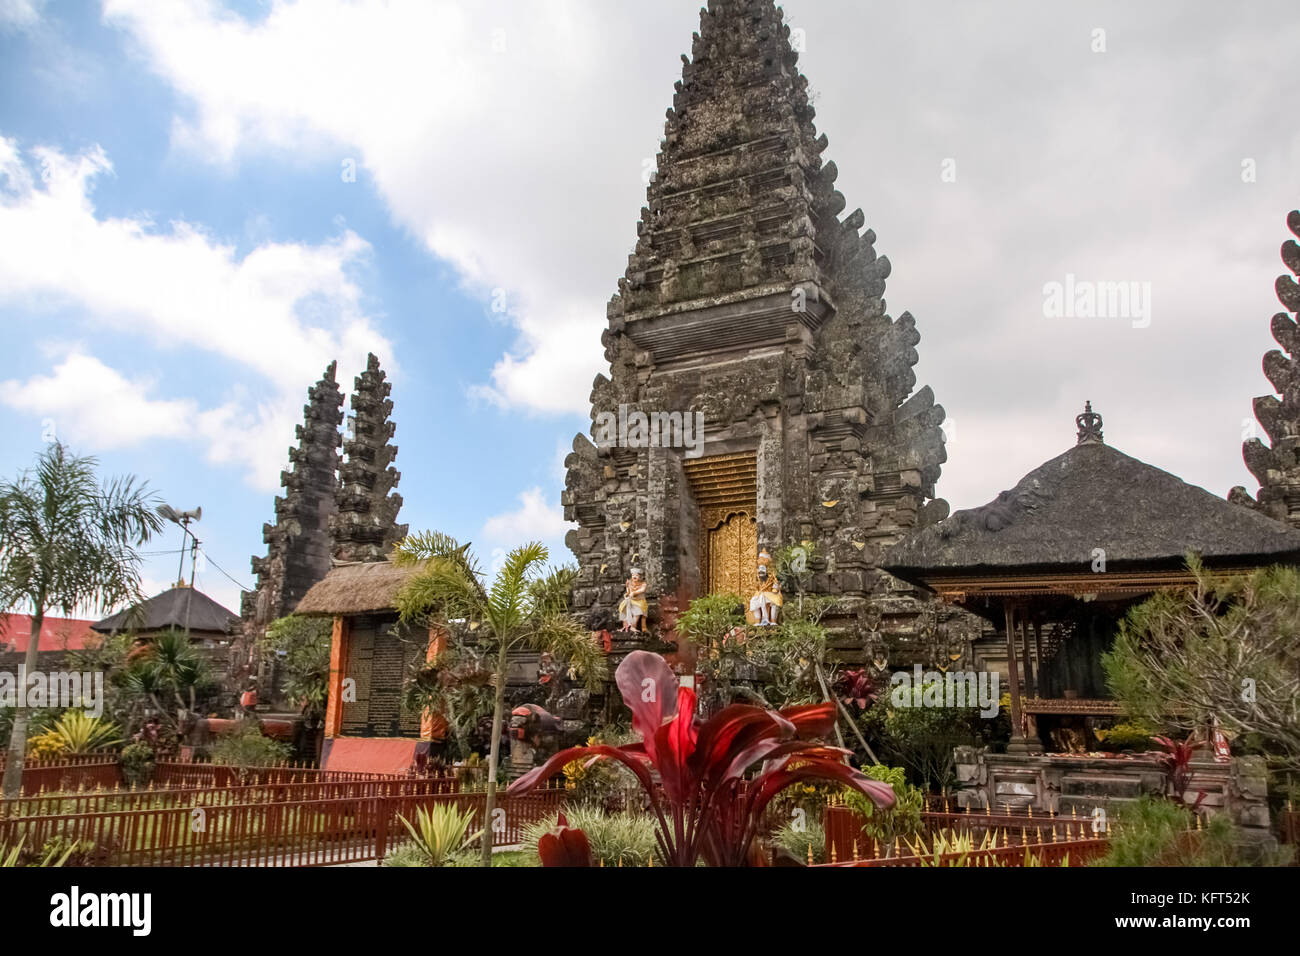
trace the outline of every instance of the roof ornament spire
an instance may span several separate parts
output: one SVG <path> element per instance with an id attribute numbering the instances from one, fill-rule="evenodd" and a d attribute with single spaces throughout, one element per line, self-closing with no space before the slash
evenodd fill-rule
<path id="1" fill-rule="evenodd" d="M 1077 444 L 1094 442 L 1099 443 L 1104 443 L 1102 428 L 1103 421 L 1100 414 L 1093 412 L 1090 401 L 1086 401 L 1083 413 L 1075 417 L 1078 430 Z"/>

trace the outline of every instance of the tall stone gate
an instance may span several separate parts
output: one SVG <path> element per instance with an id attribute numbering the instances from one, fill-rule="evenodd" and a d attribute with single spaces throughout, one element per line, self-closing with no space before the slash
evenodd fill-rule
<path id="1" fill-rule="evenodd" d="M 603 341 L 611 372 L 596 376 L 591 395 L 594 441 L 579 435 L 566 462 L 565 517 L 579 524 L 566 538 L 581 565 L 573 602 L 596 618 L 615 609 L 631 567 L 641 567 L 649 580 L 650 624 L 666 628 L 692 598 L 717 589 L 751 593 L 757 552 L 807 540 L 816 543 L 813 591 L 841 596 L 844 615 L 860 614 L 869 604 L 896 623 L 917 613 L 905 592 L 892 592 L 878 565 L 881 552 L 909 528 L 947 516 L 947 504 L 933 495 L 945 455 L 941 424 L 944 414 L 928 386 L 914 391 L 918 336 L 912 315 L 888 316 L 883 295 L 891 264 L 877 253 L 860 209 L 843 216 L 846 200 L 835 188 L 836 164 L 824 160 L 828 139 L 818 132 L 787 24 L 772 0 L 709 0 L 676 91 L 627 270 L 609 304 Z M 653 447 L 601 427 L 621 412 L 624 421 L 639 411 L 664 422 L 703 415 L 703 447 L 658 438 Z"/>

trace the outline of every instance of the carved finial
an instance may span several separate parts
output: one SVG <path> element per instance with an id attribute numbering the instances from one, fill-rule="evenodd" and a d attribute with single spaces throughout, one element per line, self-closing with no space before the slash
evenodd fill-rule
<path id="1" fill-rule="evenodd" d="M 1091 442 L 1104 443 L 1102 428 L 1102 417 L 1092 410 L 1090 401 L 1086 401 L 1084 412 L 1076 417 L 1076 424 L 1078 428 L 1078 435 L 1077 444 Z"/>

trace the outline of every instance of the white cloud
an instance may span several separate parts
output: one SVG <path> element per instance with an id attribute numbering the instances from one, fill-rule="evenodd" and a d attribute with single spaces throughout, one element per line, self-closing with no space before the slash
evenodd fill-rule
<path id="1" fill-rule="evenodd" d="M 41 9 L 44 5 L 43 0 L 0 0 L 0 28 L 6 28 L 27 29 L 34 26 L 41 20 Z"/>
<path id="2" fill-rule="evenodd" d="M 277 3 L 255 24 L 203 2 L 156 4 L 126 0 L 106 0 L 105 18 L 131 33 L 151 65 L 188 99 L 193 111 L 175 119 L 173 143 L 207 161 L 230 164 L 246 149 L 354 158 L 369 173 L 395 219 L 456 268 L 467 290 L 487 301 L 501 288 L 518 340 L 474 393 L 502 405 L 546 412 L 585 412 L 592 377 L 603 365 L 600 337 L 606 305 L 633 241 L 636 209 L 643 203 L 642 160 L 657 149 L 663 113 L 695 2 L 675 2 L 680 29 L 639 38 L 615 5 L 515 0 L 497 4 L 323 0 L 311 3 Z M 617 102 L 607 81 L 617 76 Z"/>
<path id="3" fill-rule="evenodd" d="M 1170 17 L 1160 6 L 1104 3 L 1083 18 L 1037 2 L 1009 2 L 996 23 L 973 4 L 859 6 L 790 0 L 786 12 L 807 35 L 806 69 L 849 207 L 860 204 L 891 262 L 890 312 L 914 311 L 922 337 L 918 374 L 962 426 L 939 489 L 959 507 L 979 504 L 1073 441 L 1072 417 L 1088 397 L 1106 414 L 1107 433 L 1121 448 L 1222 494 L 1234 482 L 1255 486 L 1240 462 L 1239 429 L 1253 396 L 1268 390 L 1258 365 L 1266 349 L 1284 217 L 1300 189 L 1300 137 L 1276 123 L 1300 31 L 1285 2 L 1261 3 L 1252 17 Z M 326 0 L 277 3 L 255 24 L 201 0 L 161 5 L 141 0 L 106 0 L 106 19 L 129 33 L 147 61 L 186 101 L 173 142 L 212 162 L 231 163 L 250 151 L 357 159 L 398 221 L 458 269 L 468 290 L 485 297 L 502 288 L 519 339 L 474 392 L 507 407 L 585 412 L 608 298 L 635 238 L 632 226 L 643 200 L 642 159 L 654 155 L 699 0 L 662 0 L 650 9 L 598 2 L 434 3 Z M 1149 280 L 1157 287 L 1153 323 L 1147 330 L 1043 319 L 1041 288 L 1068 271 L 1085 278 Z M 1088 47 L 1094 21 L 1107 23 L 1111 52 L 1095 55 Z M 1244 157 L 1258 161 L 1259 180 L 1246 185 L 1239 174 Z M 940 163 L 956 158 L 957 182 L 940 181 Z M 863 37 L 884 38 L 864 56 Z"/>
<path id="4" fill-rule="evenodd" d="M 485 537 L 490 543 L 507 545 L 511 547 L 531 540 L 552 541 L 562 538 L 573 525 L 565 521 L 562 509 L 553 503 L 552 496 L 544 495 L 540 487 L 534 487 L 521 493 L 519 497 L 520 507 L 516 510 L 491 517 L 485 523 L 483 531 Z"/>
<path id="5" fill-rule="evenodd" d="M 35 163 L 25 163 L 14 140 L 0 137 L 0 302 L 33 313 L 60 306 L 80 307 L 92 324 L 122 336 L 134 336 L 163 351 L 197 354 L 208 364 L 223 361 L 255 374 L 257 389 L 232 389 L 219 406 L 203 410 L 189 397 L 146 398 L 150 383 L 132 382 L 87 355 L 75 353 L 50 376 L 11 383 L 11 405 L 60 419 L 60 428 L 103 448 L 142 438 L 198 435 L 206 440 L 210 460 L 243 464 L 257 488 L 275 488 L 306 390 L 331 360 L 339 359 L 344 372 L 359 368 L 369 350 L 383 354 L 391 371 L 391 349 L 360 306 L 362 291 L 349 272 L 370 253 L 368 243 L 349 229 L 319 245 L 283 242 L 258 244 L 243 257 L 195 224 L 176 220 L 161 230 L 145 217 L 98 219 L 90 195 L 95 178 L 113 171 L 107 155 L 96 146 L 75 157 L 41 146 L 30 151 Z M 119 408 L 108 408 L 97 388 L 107 388 Z"/>
<path id="6" fill-rule="evenodd" d="M 53 436 L 77 445 L 93 444 L 102 450 L 130 446 L 154 438 L 178 439 L 187 436 L 187 425 L 197 414 L 196 404 L 189 400 L 158 400 L 148 397 L 153 385 L 145 381 L 132 382 L 91 356 L 74 353 L 55 368 L 51 376 L 34 376 L 24 383 L 14 380 L 0 382 L 0 402 L 18 410 L 49 418 Z"/>

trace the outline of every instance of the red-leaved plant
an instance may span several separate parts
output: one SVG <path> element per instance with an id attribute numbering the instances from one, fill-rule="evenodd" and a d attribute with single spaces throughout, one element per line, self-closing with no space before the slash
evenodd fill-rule
<path id="1" fill-rule="evenodd" d="M 556 828 L 542 835 L 538 841 L 537 853 L 544 867 L 594 867 L 593 855 L 587 836 L 581 829 L 570 827 L 564 814 L 560 813 Z"/>
<path id="2" fill-rule="evenodd" d="M 775 711 L 752 705 L 732 704 L 702 723 L 696 724 L 694 689 L 683 687 L 661 656 L 645 651 L 634 651 L 616 668 L 616 682 L 642 741 L 624 746 L 596 745 L 564 749 L 511 784 L 509 795 L 527 793 L 574 761 L 615 760 L 629 769 L 641 784 L 657 823 L 657 841 L 662 859 L 670 866 L 694 866 L 701 856 L 710 866 L 741 866 L 762 861 L 754 843 L 767 805 L 785 788 L 810 778 L 836 781 L 864 794 L 882 809 L 895 803 L 892 786 L 872 780 L 843 762 L 849 751 L 815 742 L 834 728 L 835 706 L 829 702 Z M 746 772 L 761 762 L 758 772 L 747 779 Z"/>
<path id="3" fill-rule="evenodd" d="M 1167 776 L 1170 797 L 1181 805 L 1185 805 L 1187 791 L 1191 776 L 1191 762 L 1196 752 L 1205 746 L 1205 742 L 1189 738 L 1184 741 L 1177 741 L 1165 736 L 1152 736 L 1151 740 L 1160 746 L 1162 751 L 1158 756 Z M 1200 790 L 1193 808 L 1197 809 L 1207 793 Z"/>

